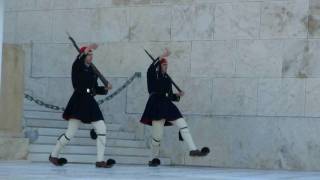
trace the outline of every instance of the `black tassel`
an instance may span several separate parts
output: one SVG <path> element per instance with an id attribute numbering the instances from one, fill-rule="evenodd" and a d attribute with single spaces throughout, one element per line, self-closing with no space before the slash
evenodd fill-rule
<path id="1" fill-rule="evenodd" d="M 201 152 L 205 154 L 209 154 L 210 153 L 210 149 L 207 147 L 203 147 L 201 150 Z"/>
<path id="2" fill-rule="evenodd" d="M 116 161 L 113 159 L 108 159 L 106 163 L 108 164 L 106 165 L 112 165 L 116 164 Z"/>
<path id="3" fill-rule="evenodd" d="M 91 139 L 97 139 L 97 135 L 94 129 L 91 129 L 90 134 Z"/>
<path id="4" fill-rule="evenodd" d="M 179 130 L 179 141 L 184 141 L 184 140 Z"/>

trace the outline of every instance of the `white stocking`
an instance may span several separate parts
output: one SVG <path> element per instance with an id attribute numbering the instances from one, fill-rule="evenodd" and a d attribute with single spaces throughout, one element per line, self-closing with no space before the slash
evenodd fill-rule
<path id="1" fill-rule="evenodd" d="M 97 136 L 97 162 L 104 161 L 104 157 L 106 142 L 106 126 L 104 121 L 102 120 L 98 120 L 100 121 L 92 122 L 92 124 L 96 130 Z"/>
<path id="2" fill-rule="evenodd" d="M 189 130 L 186 122 L 184 118 L 180 118 L 174 121 L 171 121 L 171 123 L 172 123 L 178 127 L 182 137 L 187 144 L 189 148 L 190 152 L 191 150 L 195 150 L 197 149 L 195 145 L 192 137 Z"/>
<path id="3" fill-rule="evenodd" d="M 71 138 L 73 138 L 80 125 L 81 122 L 78 120 L 74 119 L 70 119 L 68 122 L 68 127 L 66 133 L 62 134 L 58 139 L 56 145 L 53 150 L 51 154 L 52 157 L 56 157 L 58 158 L 61 151 L 65 145 L 69 142 Z"/>
<path id="4" fill-rule="evenodd" d="M 162 139 L 163 134 L 163 130 L 165 122 L 165 120 L 158 120 L 156 121 L 152 121 L 152 145 L 151 150 L 152 148 L 152 158 L 155 158 L 159 156 L 160 148 L 160 143 Z"/>

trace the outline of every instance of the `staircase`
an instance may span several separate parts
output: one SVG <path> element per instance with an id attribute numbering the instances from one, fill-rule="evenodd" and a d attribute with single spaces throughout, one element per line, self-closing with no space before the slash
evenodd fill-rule
<path id="1" fill-rule="evenodd" d="M 37 134 L 30 143 L 28 159 L 34 162 L 48 162 L 48 157 L 54 147 L 59 136 L 66 131 L 68 123 L 61 118 L 61 113 L 54 112 L 42 109 L 35 106 L 25 106 L 24 113 L 24 120 L 25 128 L 30 130 L 31 128 Z M 106 145 L 105 158 L 111 158 L 116 160 L 120 164 L 146 164 L 150 159 L 149 155 L 151 151 L 150 151 L 145 140 L 136 138 L 135 134 L 136 133 L 122 130 L 120 124 L 110 123 L 107 122 L 107 141 Z M 67 158 L 70 163 L 94 163 L 96 160 L 96 140 L 92 140 L 89 135 L 90 131 L 93 127 L 89 124 L 81 124 L 80 128 L 73 139 L 65 146 L 61 156 Z M 169 165 L 170 163 L 170 158 L 161 158 L 162 164 Z"/>

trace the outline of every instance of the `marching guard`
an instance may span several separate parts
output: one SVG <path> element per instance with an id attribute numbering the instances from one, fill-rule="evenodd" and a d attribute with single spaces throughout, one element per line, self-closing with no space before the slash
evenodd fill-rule
<path id="1" fill-rule="evenodd" d="M 115 160 L 111 159 L 107 161 L 104 160 L 104 156 L 106 141 L 106 127 L 102 113 L 94 97 L 96 94 L 101 95 L 105 95 L 112 87 L 110 83 L 106 86 L 98 86 L 97 80 L 97 76 L 94 72 L 91 65 L 93 58 L 93 51 L 97 48 L 97 44 L 92 44 L 88 46 L 80 48 L 80 52 L 72 66 L 72 83 L 74 91 L 71 97 L 63 114 L 63 118 L 68 121 L 68 127 L 65 133 L 64 133 L 59 137 L 55 146 L 52 152 L 49 157 L 49 161 L 53 164 L 57 166 L 61 166 L 67 163 L 67 159 L 58 157 L 64 146 L 72 139 L 79 128 L 81 123 L 92 124 L 97 134 L 96 147 L 97 145 L 97 158 L 95 166 L 99 168 L 110 168 L 115 164 Z"/>
<path id="2" fill-rule="evenodd" d="M 152 153 L 152 159 L 149 163 L 149 166 L 153 167 L 157 166 L 161 164 L 159 157 L 160 146 L 163 134 L 163 130 L 164 126 L 169 126 L 174 125 L 179 128 L 179 139 L 185 141 L 189 148 L 189 156 L 206 156 L 210 151 L 209 147 L 205 147 L 200 150 L 195 145 L 189 130 L 186 122 L 178 108 L 171 101 L 179 101 L 184 94 L 183 90 L 177 93 L 173 93 L 172 86 L 173 83 L 171 79 L 167 74 L 168 62 L 167 58 L 170 54 L 169 50 L 165 48 L 165 52 L 152 63 L 149 67 L 147 73 L 147 81 L 149 96 L 145 109 L 140 122 L 146 125 L 152 126 L 152 147 L 151 145 Z"/>

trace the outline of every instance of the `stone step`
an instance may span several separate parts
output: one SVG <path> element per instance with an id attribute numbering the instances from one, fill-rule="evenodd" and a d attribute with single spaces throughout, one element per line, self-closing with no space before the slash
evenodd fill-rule
<path id="1" fill-rule="evenodd" d="M 107 137 L 106 146 L 115 147 L 143 148 L 147 147 L 146 146 L 146 142 L 142 140 L 132 140 L 112 139 L 108 137 Z M 79 138 L 72 138 L 69 143 L 68 145 L 79 145 L 83 146 L 85 145 L 89 145 L 93 146 L 96 145 L 96 140 L 92 140 L 91 138 L 81 138 L 77 137 Z M 37 140 L 32 143 L 33 144 L 55 144 L 57 140 L 57 136 L 39 136 Z"/>
<path id="2" fill-rule="evenodd" d="M 149 149 L 143 148 L 138 148 L 118 147 L 106 147 L 105 154 L 106 156 L 115 155 L 136 156 L 150 157 L 150 153 L 151 153 Z M 96 155 L 97 151 L 95 146 L 84 146 L 66 145 L 64 149 L 63 148 L 63 153 L 68 154 L 77 154 L 92 155 Z M 55 145 L 31 144 L 29 147 L 29 152 L 32 153 L 51 153 Z"/>
<path id="3" fill-rule="evenodd" d="M 136 140 L 137 140 L 134 133 L 130 132 L 111 131 L 107 131 L 107 138 L 117 139 Z M 66 128 L 61 129 L 57 128 L 34 128 L 38 130 L 39 136 L 45 135 L 48 136 L 55 136 L 57 137 L 66 132 Z M 80 137 L 86 137 L 86 138 L 90 137 L 90 131 L 88 130 L 79 129 L 76 133 L 75 136 L 75 138 Z M 142 139 L 137 139 L 140 140 Z"/>
<path id="4" fill-rule="evenodd" d="M 117 156 L 113 155 L 111 156 L 107 156 L 104 158 L 111 158 L 116 160 L 117 164 L 143 164 L 147 165 L 148 161 L 150 161 L 150 158 L 148 157 L 127 156 Z M 63 157 L 67 158 L 68 162 L 71 163 L 89 163 L 91 164 L 96 162 L 96 155 L 88 155 L 68 154 L 61 154 L 61 157 Z M 28 158 L 28 160 L 35 162 L 48 162 L 48 158 L 49 154 L 47 153 L 29 153 Z M 161 164 L 164 165 L 171 165 L 171 162 L 169 158 L 160 158 L 161 160 Z"/>
<path id="5" fill-rule="evenodd" d="M 68 121 L 63 120 L 37 119 L 25 119 L 26 125 L 27 127 L 31 127 L 48 128 L 65 128 L 65 130 L 68 126 Z M 108 132 L 109 131 L 121 131 L 121 125 L 119 124 L 106 124 Z M 89 130 L 93 128 L 94 127 L 90 124 L 83 124 L 83 123 L 80 125 L 80 129 L 84 129 Z"/>
<path id="6" fill-rule="evenodd" d="M 62 113 L 60 112 L 56 112 L 40 111 L 24 111 L 24 119 L 30 119 L 47 120 L 57 120 L 64 121 L 64 119 L 62 117 Z M 115 124 L 115 125 L 121 125 L 119 124 L 105 120 L 106 125 Z"/>
<path id="7" fill-rule="evenodd" d="M 62 117 L 62 113 L 60 112 L 55 112 L 39 111 L 24 111 L 24 118 L 29 119 L 47 119 L 60 120 L 64 119 Z"/>

